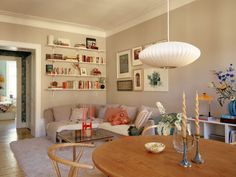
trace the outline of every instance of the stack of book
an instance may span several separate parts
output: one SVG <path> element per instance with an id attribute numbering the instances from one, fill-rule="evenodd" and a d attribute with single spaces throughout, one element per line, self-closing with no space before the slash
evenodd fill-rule
<path id="1" fill-rule="evenodd" d="M 228 114 L 225 114 L 221 115 L 221 122 L 226 123 L 236 124 L 236 116 L 232 116 Z"/>
<path id="2" fill-rule="evenodd" d="M 229 135 L 229 143 L 236 142 L 236 130 L 230 130 Z"/>

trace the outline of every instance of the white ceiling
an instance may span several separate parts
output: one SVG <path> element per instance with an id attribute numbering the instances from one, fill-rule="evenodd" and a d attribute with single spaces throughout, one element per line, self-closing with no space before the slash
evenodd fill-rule
<path id="1" fill-rule="evenodd" d="M 166 12 L 166 0 L 1 0 L 0 5 L 0 14 L 3 14 L 11 16 L 20 16 L 24 15 L 24 18 L 40 18 L 41 20 L 61 22 L 68 24 L 79 25 L 83 27 L 106 32 L 106 33 L 111 34 L 122 30 L 126 28 L 147 20 L 154 17 L 162 14 Z M 170 5 L 171 9 L 175 9 L 195 0 L 170 0 Z"/>

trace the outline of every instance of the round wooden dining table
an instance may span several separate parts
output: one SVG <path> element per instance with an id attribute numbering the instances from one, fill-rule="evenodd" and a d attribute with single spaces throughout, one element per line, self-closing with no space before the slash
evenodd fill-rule
<path id="1" fill-rule="evenodd" d="M 109 177 L 236 177 L 236 146 L 216 141 L 210 140 L 200 139 L 200 147 L 202 158 L 206 161 L 202 164 L 196 164 L 191 162 L 192 167 L 186 168 L 179 165 L 179 164 L 182 159 L 182 154 L 176 151 L 173 146 L 173 136 L 139 136 L 135 137 L 126 137 L 110 142 L 104 144 L 96 148 L 91 156 L 96 167 Z M 163 152 L 155 154 L 147 151 L 144 146 L 148 142 L 161 142 L 166 146 Z M 189 161 L 195 156 L 195 147 L 192 151 L 187 153 L 187 157 Z"/>

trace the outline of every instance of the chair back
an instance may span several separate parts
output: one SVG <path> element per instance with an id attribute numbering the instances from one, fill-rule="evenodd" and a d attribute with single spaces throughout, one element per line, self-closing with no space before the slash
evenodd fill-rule
<path id="1" fill-rule="evenodd" d="M 91 169 L 95 168 L 91 165 L 79 163 L 80 158 L 81 159 L 85 147 L 94 147 L 94 145 L 92 144 L 74 143 L 60 143 L 62 144 L 57 144 L 53 145 L 48 148 L 48 155 L 52 162 L 54 169 L 56 173 L 57 177 L 61 177 L 61 172 L 58 164 L 60 163 L 70 167 L 68 175 L 68 177 L 77 177 L 79 169 L 82 168 L 87 169 Z M 68 160 L 58 156 L 57 154 L 56 156 L 56 151 L 67 147 L 73 148 L 73 160 Z M 78 154 L 76 152 L 76 148 L 80 146 Z"/>

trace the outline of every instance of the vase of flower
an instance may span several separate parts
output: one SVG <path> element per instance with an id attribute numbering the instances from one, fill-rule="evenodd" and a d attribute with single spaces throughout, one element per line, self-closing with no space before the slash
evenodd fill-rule
<path id="1" fill-rule="evenodd" d="M 228 110 L 230 115 L 232 116 L 236 116 L 236 99 L 234 99 L 230 101 L 228 105 Z"/>

